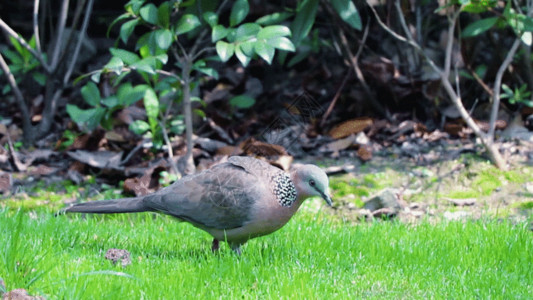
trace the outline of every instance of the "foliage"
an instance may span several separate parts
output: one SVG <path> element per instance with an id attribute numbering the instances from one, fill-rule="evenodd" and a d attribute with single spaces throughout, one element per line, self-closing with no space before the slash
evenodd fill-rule
<path id="1" fill-rule="evenodd" d="M 112 59 L 100 70 L 92 73 L 91 79 L 97 83 L 103 74 L 114 74 L 113 82 L 120 92 L 123 79 L 132 72 L 140 75 L 145 83 L 131 87 L 139 92 L 132 95 L 112 96 L 101 100 L 94 90 L 89 99 L 84 93 L 84 99 L 89 109 L 84 109 L 71 105 L 66 109 L 72 119 L 90 131 L 100 124 L 109 129 L 113 111 L 134 103 L 142 98 L 147 114 L 147 122 L 140 120 L 130 125 L 130 129 L 136 133 L 149 132 L 155 146 L 160 146 L 163 141 L 162 129 L 178 128 L 172 125 L 180 124 L 182 118 L 180 114 L 172 115 L 170 107 L 175 103 L 183 102 L 184 104 L 196 101 L 205 105 L 201 99 L 184 92 L 185 87 L 189 91 L 201 85 L 198 75 L 206 75 L 218 80 L 218 71 L 209 65 L 214 61 L 228 62 L 234 56 L 244 66 L 248 65 L 252 59 L 260 58 L 271 64 L 276 52 L 282 52 L 281 61 L 287 52 L 294 52 L 297 46 L 308 40 L 308 35 L 313 25 L 319 0 L 302 0 L 294 12 L 288 11 L 280 12 L 261 17 L 252 22 L 248 21 L 250 8 L 247 0 L 234 1 L 228 20 L 219 20 L 221 8 L 217 2 L 192 1 L 188 2 L 165 1 L 158 6 L 141 0 L 132 0 L 125 5 L 126 12 L 118 17 L 111 26 L 121 21 L 119 38 L 125 44 L 131 43 L 135 32 L 144 27 L 144 33 L 135 41 L 135 52 L 118 48 L 111 48 Z M 357 10 L 351 0 L 336 0 L 331 2 L 341 19 L 354 28 L 361 29 L 361 23 Z M 233 108 L 245 109 L 252 107 L 257 101 L 248 95 L 244 94 L 235 96 L 228 101 Z M 309 55 L 310 50 L 296 56 L 288 64 L 292 65 Z M 165 71 L 170 63 L 181 70 L 181 75 Z M 294 15 L 294 19 L 288 26 L 279 24 Z M 316 51 L 318 46 L 315 35 L 312 51 Z M 94 83 L 89 83 L 83 88 L 93 90 Z M 197 109 L 196 113 L 205 118 L 205 113 Z M 185 104 L 183 114 L 188 115 L 187 108 Z M 217 57 L 207 55 L 215 51 Z M 203 36 L 211 36 L 206 41 Z M 143 90 L 143 96 L 138 97 Z"/>
<path id="2" fill-rule="evenodd" d="M 531 92 L 527 91 L 527 85 L 523 84 L 520 88 L 516 88 L 513 90 L 508 86 L 505 84 L 503 84 L 502 87 L 503 92 L 500 97 L 502 98 L 506 98 L 510 99 L 508 100 L 510 104 L 522 104 L 529 107 L 533 107 L 533 102 L 528 98 L 531 96 Z"/>
<path id="3" fill-rule="evenodd" d="M 29 74 L 35 83 L 42 87 L 46 82 L 46 76 L 39 70 L 40 62 L 30 51 L 22 46 L 19 41 L 12 37 L 8 38 L 14 50 L 7 48 L 3 49 L 2 54 L 9 60 L 9 67 L 18 84 Z M 36 40 L 34 35 L 28 42 L 28 44 L 32 49 L 36 50 Z M 11 92 L 11 85 L 5 85 L 2 90 L 2 95 Z"/>

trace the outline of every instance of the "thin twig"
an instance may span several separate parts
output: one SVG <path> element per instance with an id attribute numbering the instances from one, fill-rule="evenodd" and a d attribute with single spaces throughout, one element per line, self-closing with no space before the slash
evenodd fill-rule
<path id="1" fill-rule="evenodd" d="M 36 0 L 34 1 L 33 20 L 33 28 L 36 45 L 36 49 L 38 52 L 42 52 L 41 49 L 40 37 L 39 32 L 38 20 L 38 16 L 40 0 Z"/>
<path id="2" fill-rule="evenodd" d="M 74 14 L 73 20 L 70 25 L 71 30 L 70 31 L 67 39 L 63 39 L 62 44 L 63 44 L 61 54 L 59 58 L 58 63 L 59 64 L 63 63 L 65 57 L 71 56 L 71 49 L 69 46 L 72 42 L 73 38 L 75 37 L 77 33 L 75 29 L 78 27 L 79 20 L 82 12 L 86 11 L 85 6 L 86 0 L 81 0 L 77 2 L 76 8 Z M 83 35 L 81 31 L 80 31 L 77 38 L 81 38 Z"/>
<path id="3" fill-rule="evenodd" d="M 89 0 L 86 7 L 85 14 L 80 32 L 74 52 L 67 71 L 63 79 L 63 85 L 66 85 L 73 71 L 75 64 L 76 66 L 78 56 L 80 51 L 82 42 L 86 35 L 88 25 L 92 10 L 93 6 L 93 0 Z"/>
<path id="4" fill-rule="evenodd" d="M 504 72 L 512 61 L 513 57 L 519 46 L 521 42 L 520 38 L 517 37 L 514 42 L 497 72 L 494 82 L 493 95 L 493 100 L 490 118 L 490 128 L 488 134 L 488 138 L 490 143 L 492 143 L 494 139 L 495 125 L 500 103 L 500 92 L 501 84 Z"/>
<path id="5" fill-rule="evenodd" d="M 58 64 L 59 56 L 61 49 L 61 44 L 63 40 L 63 32 L 65 28 L 66 21 L 68 12 L 69 0 L 63 0 L 60 12 L 59 18 L 59 22 L 56 29 L 56 39 L 54 44 L 51 62 L 50 67 L 54 73 Z"/>
<path id="6" fill-rule="evenodd" d="M 21 111 L 22 115 L 22 120 L 24 124 L 23 129 L 30 129 L 31 125 L 29 109 L 22 93 L 18 86 L 13 74 L 10 70 L 8 65 L 0 53 L 0 67 L 3 71 L 8 81 L 8 82 L 12 89 L 18 106 Z"/>
<path id="7" fill-rule="evenodd" d="M 339 98 L 341 93 L 345 86 L 351 74 L 352 69 L 349 69 L 345 76 L 344 76 L 343 80 L 341 84 L 337 90 L 331 102 L 322 118 L 321 123 L 320 121 L 320 126 L 323 127 L 327 119 L 331 113 L 336 103 Z"/>
<path id="8" fill-rule="evenodd" d="M 478 74 L 473 70 L 470 64 L 468 64 L 467 67 L 473 77 L 483 89 L 484 90 L 488 93 L 491 98 L 492 98 L 493 94 L 493 92 L 491 88 L 484 82 L 482 78 L 480 78 Z"/>

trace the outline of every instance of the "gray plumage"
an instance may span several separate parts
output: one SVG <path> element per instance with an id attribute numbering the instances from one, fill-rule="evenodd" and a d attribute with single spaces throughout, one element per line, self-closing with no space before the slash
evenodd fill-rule
<path id="1" fill-rule="evenodd" d="M 331 200 L 328 194 L 328 177 L 320 168 L 313 165 L 301 165 L 289 174 L 263 161 L 248 157 L 230 157 L 227 162 L 216 165 L 202 172 L 182 178 L 171 185 L 152 194 L 140 197 L 88 202 L 77 204 L 67 209 L 66 212 L 94 213 L 116 213 L 157 212 L 166 214 L 187 222 L 209 233 L 214 237 L 213 250 L 218 250 L 218 240 L 226 240 L 236 252 L 240 253 L 240 246 L 251 238 L 268 234 L 282 227 L 292 216 L 307 197 L 320 196 L 331 206 Z"/>

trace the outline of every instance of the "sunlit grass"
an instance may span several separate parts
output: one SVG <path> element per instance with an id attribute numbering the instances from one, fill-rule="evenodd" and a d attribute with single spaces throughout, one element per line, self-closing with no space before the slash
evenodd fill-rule
<path id="1" fill-rule="evenodd" d="M 177 223 L 170 218 L 148 214 L 85 217 L 72 215 L 54 217 L 48 212 L 31 212 L 17 213 L 13 210 L 4 209 L 0 214 L 0 239 L 5 244 L 0 250 L 0 275 L 4 280 L 8 289 L 26 288 L 34 295 L 41 295 L 54 299 L 99 299 L 264 298 L 274 299 L 283 298 L 309 299 L 320 298 L 351 299 L 357 298 L 394 299 L 456 298 L 467 299 L 528 299 L 533 292 L 533 239 L 527 223 L 514 224 L 489 220 L 431 223 L 427 220 L 417 225 L 388 222 L 350 224 L 319 214 L 300 213 L 284 228 L 269 236 L 252 240 L 243 247 L 243 254 L 239 258 L 224 245 L 218 255 L 210 252 L 210 236 L 189 225 Z M 132 264 L 125 268 L 114 266 L 103 257 L 108 248 L 128 249 L 132 257 Z"/>

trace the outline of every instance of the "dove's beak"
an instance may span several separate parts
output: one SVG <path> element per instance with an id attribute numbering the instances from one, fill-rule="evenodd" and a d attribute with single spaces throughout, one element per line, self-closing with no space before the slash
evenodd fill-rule
<path id="1" fill-rule="evenodd" d="M 329 206 L 331 207 L 333 203 L 332 204 L 332 200 L 330 196 L 329 195 L 329 191 L 324 192 L 326 193 L 322 192 L 321 191 L 321 195 L 322 197 L 328 205 Z"/>

